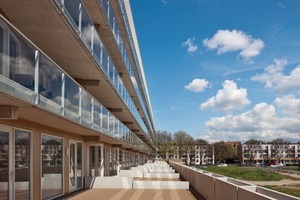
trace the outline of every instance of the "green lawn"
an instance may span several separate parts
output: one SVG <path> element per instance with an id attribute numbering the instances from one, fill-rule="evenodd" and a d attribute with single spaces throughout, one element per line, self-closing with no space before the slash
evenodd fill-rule
<path id="1" fill-rule="evenodd" d="M 287 177 L 285 176 L 275 172 L 265 171 L 261 169 L 253 169 L 245 168 L 233 165 L 228 165 L 227 167 L 209 166 L 204 170 L 209 171 L 218 174 L 237 179 L 252 181 L 278 181 L 283 179 Z"/>

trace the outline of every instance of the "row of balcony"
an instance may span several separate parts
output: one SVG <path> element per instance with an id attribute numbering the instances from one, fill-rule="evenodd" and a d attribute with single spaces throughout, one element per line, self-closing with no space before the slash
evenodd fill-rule
<path id="1" fill-rule="evenodd" d="M 43 109 L 82 125 L 86 127 L 105 134 L 130 145 L 143 150 L 149 151 L 150 149 L 139 137 L 120 121 L 99 102 L 95 99 L 83 88 L 50 59 L 48 56 L 43 53 L 33 44 L 15 29 L 6 19 L 1 16 L 0 21 L 0 53 L 0 87 L 3 92 L 27 102 L 31 103 Z"/>
<path id="2" fill-rule="evenodd" d="M 118 94 L 132 114 L 145 134 L 149 137 L 149 134 L 145 125 L 130 95 L 123 83 L 113 61 L 110 57 L 100 37 L 95 29 L 95 27 L 86 10 L 80 0 L 58 0 L 54 2 L 56 2 L 64 15 L 80 39 L 92 56 L 92 57 L 106 76 Z"/>
<path id="3" fill-rule="evenodd" d="M 146 110 L 143 99 L 142 100 L 141 94 L 139 88 L 137 84 L 137 80 L 134 73 L 133 68 L 130 62 L 128 54 L 124 45 L 124 42 L 121 36 L 120 31 L 120 30 L 117 23 L 116 22 L 116 18 L 110 3 L 109 0 L 98 0 L 101 4 L 103 9 L 109 26 L 112 32 L 116 42 L 119 49 L 118 49 L 122 57 L 123 61 L 123 62 L 130 77 L 131 81 L 133 85 L 138 98 L 143 111 L 145 115 L 151 131 L 153 132 L 154 128 L 153 130 L 152 124 L 149 118 L 148 113 Z M 141 81 L 142 83 L 142 81 L 141 77 L 139 77 Z"/>
<path id="4" fill-rule="evenodd" d="M 124 0 L 119 0 L 120 7 L 122 11 L 122 14 L 128 37 L 129 35 L 129 39 L 135 62 L 139 77 L 140 81 L 141 79 L 142 90 L 143 88 L 143 93 L 149 109 L 147 110 L 149 111 L 148 113 L 153 119 L 154 121 L 153 115 L 148 97 L 148 94 L 146 93 L 146 89 L 143 77 L 141 72 L 140 63 L 138 60 L 138 58 L 134 43 L 133 39 L 133 35 L 130 28 L 129 23 L 128 15 L 125 8 L 125 4 Z M 154 124 L 150 124 L 153 126 L 154 126 Z M 153 127 L 152 128 L 154 131 Z"/>

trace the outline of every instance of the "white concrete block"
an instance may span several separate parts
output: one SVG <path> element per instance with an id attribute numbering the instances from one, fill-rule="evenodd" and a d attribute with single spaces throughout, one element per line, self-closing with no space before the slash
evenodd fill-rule
<path id="1" fill-rule="evenodd" d="M 121 170 L 119 174 L 120 177 L 143 177 L 144 172 L 142 171 L 144 170 Z"/>
<path id="2" fill-rule="evenodd" d="M 144 173 L 144 177 L 147 178 L 179 178 L 179 174 L 177 173 Z"/>
<path id="3" fill-rule="evenodd" d="M 85 177 L 85 188 L 101 188 L 120 189 L 131 189 L 132 187 L 133 178 L 131 177 Z"/>
<path id="4" fill-rule="evenodd" d="M 154 169 L 149 169 L 149 172 L 152 173 L 175 173 L 175 170 L 174 169 L 170 169 L 158 168 L 157 169 L 153 168 Z"/>

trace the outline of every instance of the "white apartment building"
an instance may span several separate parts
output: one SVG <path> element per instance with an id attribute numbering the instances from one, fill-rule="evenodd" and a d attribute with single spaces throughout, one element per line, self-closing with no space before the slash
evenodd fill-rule
<path id="1" fill-rule="evenodd" d="M 275 144 L 265 143 L 267 144 L 244 144 L 242 145 L 240 150 L 239 151 L 239 159 L 241 163 L 264 164 L 271 165 L 278 164 L 295 165 L 299 163 L 300 159 L 300 144 L 298 143 Z"/>

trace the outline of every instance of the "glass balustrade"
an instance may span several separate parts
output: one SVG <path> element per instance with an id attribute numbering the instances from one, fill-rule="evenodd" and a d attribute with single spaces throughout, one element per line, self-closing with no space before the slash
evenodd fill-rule
<path id="1" fill-rule="evenodd" d="M 140 144 L 147 146 L 143 141 L 121 122 L 100 103 L 96 100 L 86 91 L 35 46 L 20 34 L 4 19 L 0 18 L 0 89 L 3 92 L 25 101 L 36 105 L 43 109 L 83 125 L 87 127 L 120 140 L 135 147 L 142 149 Z M 137 142 L 133 143 L 131 138 L 126 137 L 129 133 Z"/>
<path id="2" fill-rule="evenodd" d="M 147 129 L 140 115 L 127 90 L 121 80 L 118 72 L 113 63 L 98 34 L 95 30 L 94 26 L 87 13 L 83 5 L 80 0 L 57 0 L 58 4 L 63 12 L 67 18 L 71 23 L 85 45 L 93 56 L 93 58 L 97 61 L 99 66 L 103 71 L 127 106 L 130 111 L 144 132 L 149 136 Z M 109 16 L 113 14 L 113 13 L 108 3 L 106 8 L 104 5 L 104 10 L 107 10 L 106 13 Z M 113 27 L 117 30 L 113 17 L 110 23 L 115 24 Z M 131 67 L 131 74 L 134 75 Z M 114 31 L 115 35 L 117 33 Z"/>

